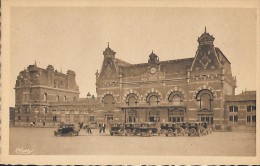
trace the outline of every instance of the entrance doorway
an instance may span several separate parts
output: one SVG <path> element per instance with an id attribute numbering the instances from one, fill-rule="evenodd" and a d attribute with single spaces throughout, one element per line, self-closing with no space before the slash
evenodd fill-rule
<path id="1" fill-rule="evenodd" d="M 169 117 L 169 122 L 183 122 L 184 121 L 184 117 L 180 116 L 175 116 L 173 117 Z"/>
<path id="2" fill-rule="evenodd" d="M 198 114 L 198 120 L 201 122 L 207 122 L 209 124 L 213 124 L 213 115 L 207 114 Z"/>

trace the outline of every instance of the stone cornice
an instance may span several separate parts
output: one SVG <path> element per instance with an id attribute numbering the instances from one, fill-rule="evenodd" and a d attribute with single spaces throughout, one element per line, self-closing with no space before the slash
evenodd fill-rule
<path id="1" fill-rule="evenodd" d="M 26 89 L 31 88 L 40 88 L 53 90 L 66 92 L 79 93 L 77 94 L 81 93 L 79 91 L 69 90 L 65 89 L 55 88 L 50 87 L 41 85 L 33 85 L 30 87 L 31 86 L 20 87 L 16 87 L 13 89 L 19 89 L 28 88 Z"/>

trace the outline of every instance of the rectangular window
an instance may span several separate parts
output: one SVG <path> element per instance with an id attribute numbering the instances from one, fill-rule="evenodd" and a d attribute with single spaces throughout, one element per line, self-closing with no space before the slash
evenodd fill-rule
<path id="1" fill-rule="evenodd" d="M 89 119 L 89 121 L 93 122 L 94 120 L 94 116 L 90 116 Z"/>
<path id="2" fill-rule="evenodd" d="M 53 117 L 53 122 L 56 122 L 57 120 L 57 116 L 55 114 Z"/>
<path id="3" fill-rule="evenodd" d="M 250 123 L 251 121 L 251 116 L 247 116 L 247 123 Z"/>
<path id="4" fill-rule="evenodd" d="M 256 111 L 256 106 L 252 106 L 252 111 Z"/>
<path id="5" fill-rule="evenodd" d="M 257 111 L 256 110 L 256 106 L 250 106 L 252 105 L 248 106 L 247 107 L 247 112 Z"/>
<path id="6" fill-rule="evenodd" d="M 229 111 L 232 112 L 238 112 L 238 107 L 236 106 L 229 106 Z"/>
<path id="7" fill-rule="evenodd" d="M 256 122 L 256 115 L 252 115 L 252 122 Z"/>
<path id="8" fill-rule="evenodd" d="M 229 116 L 229 121 L 232 121 L 233 123 L 233 116 Z"/>
<path id="9" fill-rule="evenodd" d="M 229 116 L 229 121 L 232 122 L 237 122 L 238 120 L 238 116 L 236 115 L 231 115 L 233 116 Z"/>
<path id="10" fill-rule="evenodd" d="M 237 122 L 238 120 L 238 116 L 236 114 L 234 117 L 234 122 Z"/>

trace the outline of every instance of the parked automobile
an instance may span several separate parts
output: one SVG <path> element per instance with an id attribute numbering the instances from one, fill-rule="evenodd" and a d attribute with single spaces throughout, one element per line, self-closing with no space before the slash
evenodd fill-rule
<path id="1" fill-rule="evenodd" d="M 140 133 L 140 129 L 141 123 L 125 123 L 125 130 L 126 136 L 129 135 L 138 135 Z"/>
<path id="2" fill-rule="evenodd" d="M 124 124 L 120 123 L 112 123 L 110 126 L 110 135 L 116 135 L 114 134 L 123 135 L 125 134 Z"/>
<path id="3" fill-rule="evenodd" d="M 189 126 L 187 122 L 176 122 L 176 123 L 178 130 L 177 129 L 178 135 L 184 135 L 188 134 L 189 130 L 188 126 Z"/>
<path id="4" fill-rule="evenodd" d="M 209 134 L 213 133 L 212 132 L 212 129 L 210 125 L 206 122 L 201 122 L 201 126 L 203 127 L 203 131 L 202 132 L 204 135 Z"/>
<path id="5" fill-rule="evenodd" d="M 140 136 L 151 136 L 155 134 L 159 135 L 159 130 L 157 124 L 153 122 L 143 122 L 145 123 L 141 123 L 140 130 Z"/>
<path id="6" fill-rule="evenodd" d="M 160 124 L 160 132 L 158 133 L 163 134 L 165 134 L 167 136 L 173 136 L 171 135 L 177 136 L 178 134 L 178 129 L 180 128 L 178 128 L 176 123 L 170 122 L 164 122 Z"/>
<path id="7" fill-rule="evenodd" d="M 201 136 L 203 133 L 203 127 L 201 122 L 190 122 L 188 123 L 188 127 L 189 133 L 188 131 L 188 136 Z"/>
<path id="8" fill-rule="evenodd" d="M 77 136 L 79 134 L 80 128 L 76 126 L 73 124 L 64 124 L 60 126 L 57 130 L 58 131 L 54 131 L 54 135 L 57 136 Z"/>

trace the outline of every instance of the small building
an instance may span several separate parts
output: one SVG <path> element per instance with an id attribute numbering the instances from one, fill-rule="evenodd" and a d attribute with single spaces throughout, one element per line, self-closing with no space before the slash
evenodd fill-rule
<path id="1" fill-rule="evenodd" d="M 256 91 L 245 91 L 237 95 L 226 96 L 225 102 L 226 114 L 228 120 L 226 123 L 232 126 L 256 126 Z"/>

